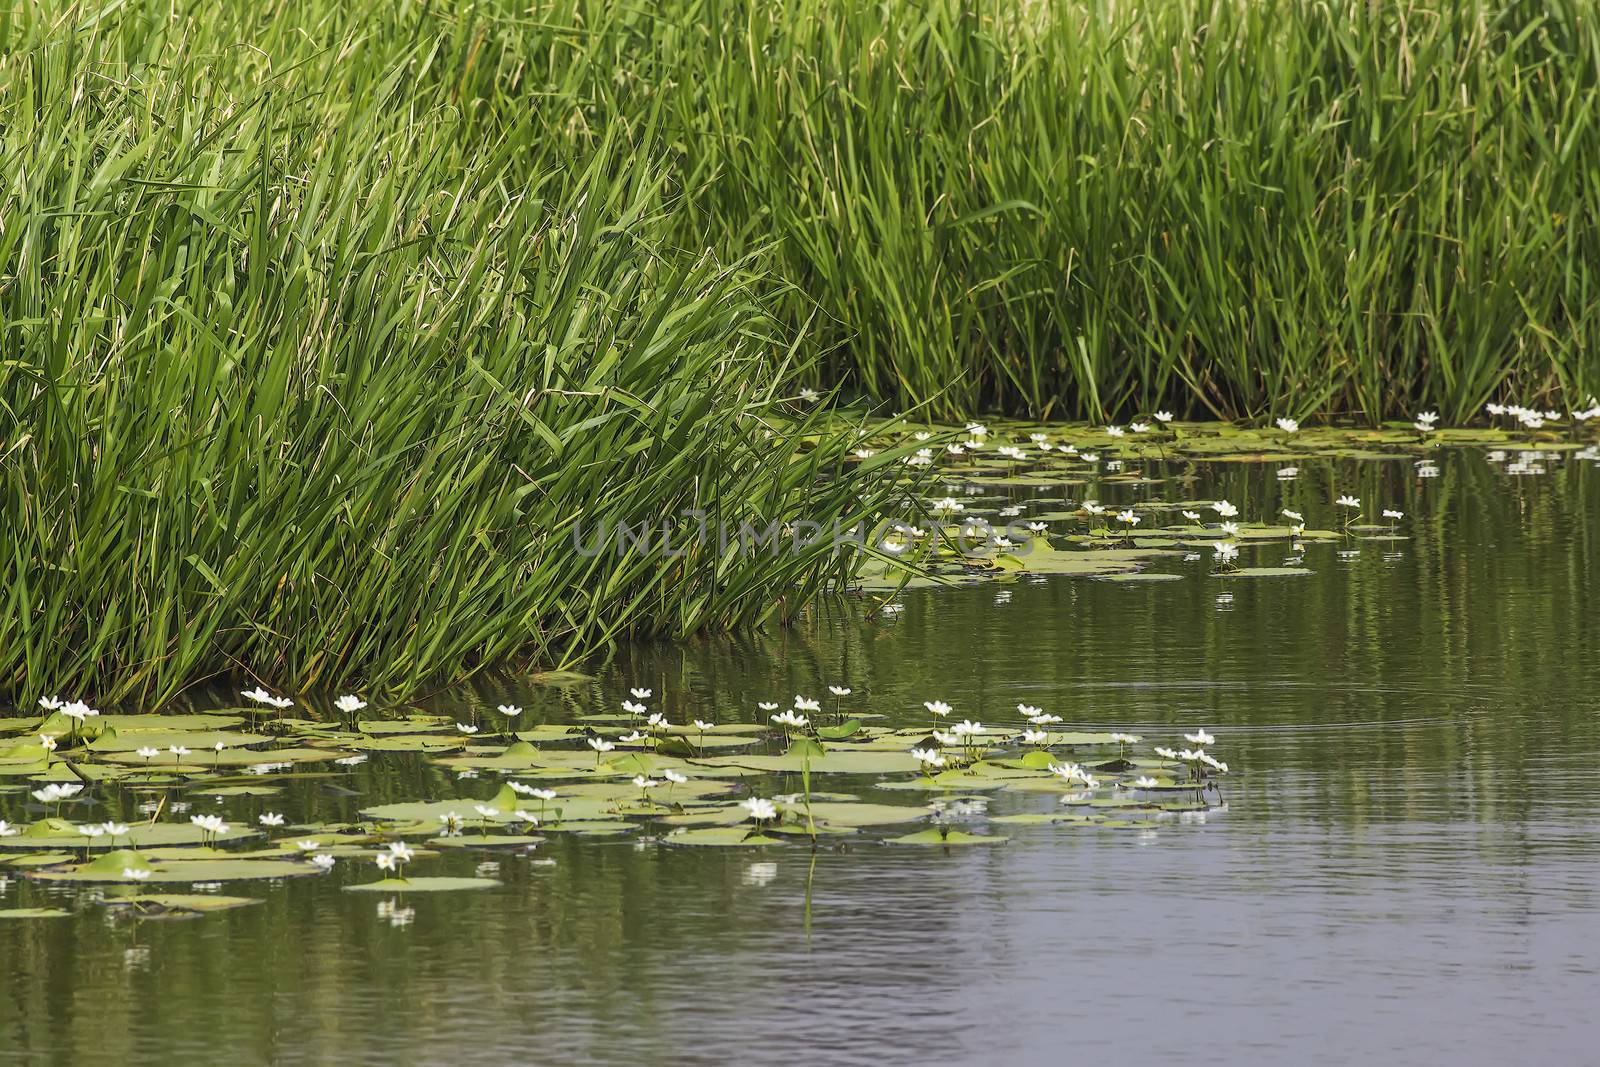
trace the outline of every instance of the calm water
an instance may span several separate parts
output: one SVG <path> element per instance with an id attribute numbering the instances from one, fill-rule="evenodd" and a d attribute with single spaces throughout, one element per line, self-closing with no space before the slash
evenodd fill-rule
<path id="1" fill-rule="evenodd" d="M 550 841 L 529 857 L 472 855 L 430 861 L 428 873 L 469 873 L 480 859 L 499 859 L 501 890 L 389 902 L 339 889 L 373 874 L 344 864 L 329 878 L 249 888 L 264 905 L 184 923 L 116 919 L 87 901 L 74 919 L 0 923 L 0 1063 L 1064 1063 L 1083 1056 L 1106 1062 L 1283 1063 L 1296 1054 L 1340 1062 L 1487 1063 L 1532 1056 L 1573 1064 L 1600 1059 L 1600 828 L 1594 782 L 1600 748 L 1599 467 L 1555 460 L 1543 474 L 1509 475 L 1479 452 L 1447 457 L 1437 478 L 1417 479 L 1410 461 L 1306 466 L 1294 482 L 1243 464 L 1188 471 L 1189 484 L 1097 488 L 1102 501 L 1227 495 L 1248 519 L 1297 506 L 1325 525 L 1335 487 L 1407 512 L 1411 540 L 1309 548 L 1313 578 L 1224 582 L 1204 576 L 1209 561 L 1165 564 L 1189 580 L 1140 586 L 1062 579 L 907 595 L 903 613 L 874 621 L 849 608 L 821 612 L 787 633 L 624 650 L 587 684 L 561 690 L 496 679 L 425 702 L 442 709 L 515 700 L 546 719 L 614 706 L 628 684 L 654 686 L 672 717 L 750 717 L 753 703 L 850 683 L 858 705 L 904 718 L 935 696 L 976 718 L 994 718 L 1023 700 L 1083 725 L 1132 728 L 1155 738 L 1204 724 L 1232 769 L 1225 811 L 1147 831 L 1011 826 L 1008 846 L 950 854 L 861 844 L 847 850 L 696 851 L 630 841 Z M 489 782 L 460 782 L 429 764 L 378 756 L 360 771 L 360 796 L 310 783 L 273 806 L 294 816 L 340 817 L 373 800 L 487 796 Z M 12 876 L 0 908 L 62 899 Z M 999 794 L 994 813 L 1039 807 L 1039 799 Z M 1247 550 L 1244 562 L 1280 563 L 1284 546 Z"/>

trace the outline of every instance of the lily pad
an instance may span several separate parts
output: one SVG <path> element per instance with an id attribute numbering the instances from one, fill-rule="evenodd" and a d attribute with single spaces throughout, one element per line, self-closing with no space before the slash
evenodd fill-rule
<path id="1" fill-rule="evenodd" d="M 450 877 L 419 877 L 415 878 L 391 878 L 369 883 L 344 886 L 345 891 L 358 892 L 380 892 L 400 894 L 426 892 L 442 892 L 491 889 L 504 884 L 497 880 L 484 878 Z"/>
<path id="2" fill-rule="evenodd" d="M 943 834 L 937 827 L 912 834 L 888 839 L 889 844 L 945 847 L 1002 844 L 1010 839 L 1003 836 L 980 835 L 957 830 L 951 830 Z"/>
<path id="3" fill-rule="evenodd" d="M 44 907 L 0 909 L 0 920 L 15 919 L 44 919 L 70 917 L 72 913 L 58 908 Z"/>

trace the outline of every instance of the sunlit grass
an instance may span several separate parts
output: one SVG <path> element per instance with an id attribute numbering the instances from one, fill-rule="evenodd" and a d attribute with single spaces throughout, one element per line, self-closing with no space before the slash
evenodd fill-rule
<path id="1" fill-rule="evenodd" d="M 572 528 L 706 511 L 715 521 L 859 518 L 879 504 L 844 464 L 851 443 L 787 397 L 801 381 L 948 418 L 990 409 L 1104 421 L 1167 408 L 1187 415 L 1411 417 L 1427 409 L 1456 424 L 1492 398 L 1569 409 L 1600 389 L 1594 266 L 1598 262 L 1595 5 L 1184 0 L 1167 4 L 681 0 L 639 7 L 592 0 L 177 6 L 146 0 L 97 6 L 54 0 L 0 10 L 0 550 L 0 691 L 28 696 L 58 688 L 159 698 L 220 672 L 298 686 L 342 680 L 397 691 L 515 654 L 549 664 L 627 633 L 679 633 L 790 614 L 844 571 L 827 550 L 759 561 L 703 545 L 682 557 L 573 554 Z"/>

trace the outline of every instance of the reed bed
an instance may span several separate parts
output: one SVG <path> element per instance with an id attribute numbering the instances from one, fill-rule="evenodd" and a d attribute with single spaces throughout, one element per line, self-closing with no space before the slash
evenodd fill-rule
<path id="1" fill-rule="evenodd" d="M 29 700 L 46 688 L 158 700 L 219 674 L 291 686 L 351 681 L 398 692 L 508 657 L 556 663 L 621 636 L 745 625 L 788 613 L 842 577 L 847 564 L 825 549 L 765 560 L 705 545 L 684 554 L 582 556 L 564 548 L 574 526 L 711 510 L 723 519 L 853 521 L 886 506 L 891 456 L 850 467 L 851 431 L 793 398 L 801 383 L 946 419 L 993 412 L 1112 420 L 1159 408 L 1232 419 L 1334 414 L 1371 422 L 1428 407 L 1460 422 L 1493 397 L 1575 407 L 1600 388 L 1597 311 L 1600 24 L 1596 2 L 1181 0 L 1141 7 L 1104 0 L 789 0 L 357 2 L 253 5 L 49 0 L 0 8 L 0 494 L 0 692 Z"/>

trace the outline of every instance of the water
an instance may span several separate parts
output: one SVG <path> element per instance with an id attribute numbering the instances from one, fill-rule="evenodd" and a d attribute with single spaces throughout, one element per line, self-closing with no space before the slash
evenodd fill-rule
<path id="1" fill-rule="evenodd" d="M 1023 700 L 1080 725 L 1131 728 L 1157 740 L 1203 724 L 1236 774 L 1225 785 L 1226 810 L 1148 831 L 1012 826 L 1007 846 L 950 853 L 862 844 L 843 850 L 688 851 L 629 841 L 550 841 L 530 857 L 469 855 L 433 861 L 427 873 L 470 873 L 480 859 L 498 859 L 501 890 L 390 901 L 339 890 L 373 874 L 345 863 L 332 877 L 247 889 L 265 904 L 184 923 L 117 919 L 88 901 L 73 919 L 0 923 L 0 1062 L 440 1063 L 1058 1063 L 1082 1057 L 1139 1062 L 1282 1063 L 1295 1056 L 1394 1063 L 1491 1063 L 1531 1053 L 1565 1063 L 1592 1062 L 1600 1035 L 1600 831 L 1592 784 L 1600 738 L 1600 615 L 1595 608 L 1600 468 L 1552 459 L 1543 475 L 1512 476 L 1477 452 L 1448 456 L 1438 477 L 1417 479 L 1409 462 L 1307 464 L 1291 483 L 1248 464 L 1194 470 L 1179 487 L 1099 487 L 1099 499 L 1118 502 L 1152 494 L 1228 495 L 1249 518 L 1296 506 L 1325 515 L 1335 487 L 1407 512 L 1410 540 L 1308 548 L 1312 578 L 1225 582 L 1203 576 L 1209 561 L 1172 563 L 1188 581 L 1132 586 L 1064 578 L 908 594 L 901 614 L 873 619 L 850 607 L 818 612 L 787 632 L 624 649 L 587 684 L 561 689 L 496 678 L 424 702 L 445 709 L 515 700 L 537 719 L 614 706 L 628 684 L 654 686 L 672 716 L 749 717 L 753 703 L 849 683 L 854 704 L 904 717 L 935 696 L 976 718 L 996 718 Z M 342 817 L 364 802 L 453 796 L 472 787 L 423 762 L 379 756 L 360 770 L 360 798 L 307 783 L 274 806 L 297 816 Z M 69 899 L 11 876 L 0 908 Z M 1040 799 L 998 794 L 993 812 L 1038 809 Z M 1279 563 L 1282 545 L 1262 548 L 1251 562 Z"/>

